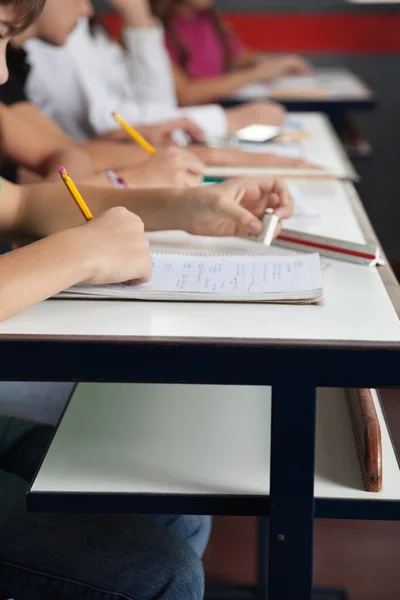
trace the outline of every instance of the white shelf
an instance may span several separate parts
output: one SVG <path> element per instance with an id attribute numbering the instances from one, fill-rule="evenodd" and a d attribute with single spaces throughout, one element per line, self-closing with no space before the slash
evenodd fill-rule
<path id="1" fill-rule="evenodd" d="M 71 494 L 141 495 L 146 494 L 214 497 L 223 496 L 269 497 L 270 416 L 271 408 L 270 388 L 247 387 L 127 384 L 79 384 L 31 490 L 35 494 L 51 494 L 55 497 Z M 364 492 L 348 411 L 342 389 L 319 390 L 318 401 L 316 479 L 314 492 L 317 498 L 342 500 L 400 500 L 400 471 L 376 392 L 374 398 L 382 431 L 383 453 L 383 490 L 379 493 Z"/>

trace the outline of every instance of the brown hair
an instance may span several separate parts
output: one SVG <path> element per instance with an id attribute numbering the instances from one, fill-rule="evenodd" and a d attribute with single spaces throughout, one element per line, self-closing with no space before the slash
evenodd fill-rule
<path id="1" fill-rule="evenodd" d="M 173 18 L 176 8 L 185 1 L 183 0 L 150 0 L 153 14 L 161 20 L 165 29 L 167 38 L 170 43 L 177 51 L 181 65 L 186 69 L 190 57 L 183 41 L 174 29 L 173 22 Z M 232 67 L 232 57 L 230 35 L 215 7 L 208 9 L 216 30 L 220 38 L 223 48 L 225 60 L 225 68 L 228 72 Z"/>
<path id="2" fill-rule="evenodd" d="M 18 33 L 24 30 L 32 24 L 40 15 L 43 9 L 46 0 L 0 0 L 0 6 L 11 7 L 15 10 L 15 18 L 12 24 L 12 33 Z"/>

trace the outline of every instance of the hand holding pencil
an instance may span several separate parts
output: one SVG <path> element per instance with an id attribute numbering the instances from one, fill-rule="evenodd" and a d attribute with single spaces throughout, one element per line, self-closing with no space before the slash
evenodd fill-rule
<path id="1" fill-rule="evenodd" d="M 79 244 L 79 248 L 82 253 L 82 261 L 85 262 L 85 255 L 91 257 L 88 263 L 92 266 L 90 276 L 86 279 L 85 283 L 97 285 L 128 282 L 129 281 L 146 282 L 150 280 L 152 266 L 148 240 L 145 234 L 143 221 L 136 215 L 123 207 L 111 208 L 95 219 L 75 184 L 64 167 L 60 167 L 59 172 L 65 185 L 87 222 L 83 227 L 78 228 L 86 243 Z"/>

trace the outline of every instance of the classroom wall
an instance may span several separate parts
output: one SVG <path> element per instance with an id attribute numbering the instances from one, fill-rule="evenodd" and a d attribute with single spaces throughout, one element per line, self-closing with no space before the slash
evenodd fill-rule
<path id="1" fill-rule="evenodd" d="M 380 103 L 379 107 L 375 112 L 360 114 L 359 120 L 373 147 L 374 153 L 373 158 L 355 161 L 362 178 L 359 188 L 363 201 L 391 262 L 400 264 L 400 153 L 397 146 L 400 135 L 400 6 L 355 6 L 343 0 L 217 0 L 220 8 L 231 18 L 233 13 L 235 28 L 246 34 L 247 27 L 260 22 L 261 13 L 275 23 L 276 34 L 251 36 L 265 50 L 292 50 L 298 45 L 314 64 L 347 66 L 362 76 L 377 93 Z M 317 27 L 323 19 L 324 35 L 318 35 Z M 97 0 L 98 7 L 104 8 L 106 3 L 102 0 Z M 293 33 L 293 23 L 298 24 Z M 290 28 L 290 36 L 285 34 Z"/>

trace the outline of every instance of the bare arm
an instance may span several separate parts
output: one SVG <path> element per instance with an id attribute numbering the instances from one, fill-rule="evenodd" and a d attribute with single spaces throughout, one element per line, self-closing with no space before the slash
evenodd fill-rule
<path id="1" fill-rule="evenodd" d="M 33 119 L 34 111 L 30 111 L 28 103 L 24 103 L 9 107 L 0 104 L 0 125 L 3 154 L 18 165 L 43 177 L 51 179 L 57 177 L 57 168 L 61 163 L 82 178 L 93 172 L 91 159 L 83 149 L 79 149 L 62 134 L 58 135 L 44 127 L 41 127 L 39 121 Z"/>
<path id="2" fill-rule="evenodd" d="M 79 253 L 78 237 L 72 231 L 60 233 L 9 253 L 0 256 L 0 269 L 2 274 L 0 288 L 0 321 L 6 319 L 27 307 L 46 299 L 63 290 L 87 279 L 90 273 L 90 265 L 85 256 Z"/>
<path id="3" fill-rule="evenodd" d="M 235 59 L 234 64 L 234 68 L 238 69 L 242 69 L 254 66 L 260 61 L 261 57 L 262 56 L 258 53 L 247 49 L 243 49 L 238 55 Z"/>
<path id="4" fill-rule="evenodd" d="M 229 97 L 240 88 L 257 80 L 257 75 L 252 69 L 238 70 L 221 76 L 217 78 L 195 80 L 185 74 L 183 70 L 177 65 L 173 65 L 173 69 L 177 94 L 180 106 L 192 106 L 201 104 L 210 103 Z"/>
<path id="5" fill-rule="evenodd" d="M 46 231 L 63 229 L 62 224 L 82 225 L 55 233 L 44 239 L 0 256 L 0 321 L 5 319 L 34 304 L 78 283 L 113 283 L 137 279 L 149 280 L 152 266 L 142 221 L 135 215 L 122 208 L 113 208 L 88 224 L 82 224 L 78 211 L 70 218 L 71 199 L 60 197 L 57 204 L 58 216 L 51 209 L 50 227 L 44 225 L 53 200 L 58 199 L 58 193 L 63 191 L 63 186 L 51 184 L 40 184 L 25 188 L 4 182 L 0 206 L 0 238 L 4 240 L 15 240 L 23 232 L 35 237 Z M 118 196 L 113 196 L 108 204 L 118 203 Z M 39 208 L 37 217 L 35 205 L 37 201 Z M 63 218 L 64 208 L 67 218 Z"/>
<path id="6" fill-rule="evenodd" d="M 1 124 L 6 138 L 4 143 L 9 149 L 8 155 L 12 156 L 14 162 L 20 164 L 33 171 L 48 174 L 49 167 L 47 161 L 51 161 L 51 169 L 62 164 L 77 178 L 83 178 L 92 173 L 97 173 L 106 169 L 112 169 L 127 168 L 142 164 L 149 156 L 140 148 L 132 144 L 122 144 L 115 142 L 96 141 L 78 142 L 68 137 L 58 126 L 39 111 L 36 107 L 29 103 L 21 103 L 10 108 L 0 105 L 0 114 Z M 66 158 L 60 161 L 65 152 Z"/>
<path id="7" fill-rule="evenodd" d="M 251 64 L 246 67 L 213 79 L 205 79 L 195 80 L 187 76 L 181 68 L 175 65 L 174 72 L 177 94 L 180 104 L 185 106 L 217 101 L 230 96 L 238 89 L 248 84 L 260 81 L 272 80 L 285 75 L 304 74 L 309 74 L 312 70 L 311 66 L 301 57 L 294 55 L 285 55 L 276 57 L 269 57 L 257 60 L 253 60 Z"/>
<path id="8" fill-rule="evenodd" d="M 60 184 L 43 183 L 32 186 L 21 187 L 18 213 L 14 221 L 12 231 L 20 238 L 38 238 L 83 224 L 83 218 L 71 198 L 67 190 Z M 164 189 L 129 189 L 123 190 L 82 184 L 78 187 L 95 218 L 112 207 L 122 206 L 139 216 L 143 220 L 147 231 L 173 229 L 176 224 L 176 207 L 181 205 L 181 201 L 185 196 L 186 190 Z"/>

